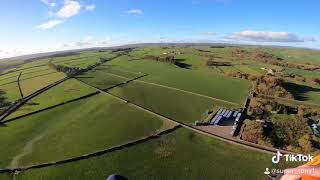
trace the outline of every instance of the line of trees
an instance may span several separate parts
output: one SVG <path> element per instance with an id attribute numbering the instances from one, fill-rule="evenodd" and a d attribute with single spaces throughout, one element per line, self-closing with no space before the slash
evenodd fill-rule
<path id="1" fill-rule="evenodd" d="M 245 73 L 239 72 L 226 72 L 224 73 L 226 76 L 233 77 L 237 78 L 242 79 L 253 81 L 257 80 L 259 78 L 258 76 Z"/>
<path id="2" fill-rule="evenodd" d="M 255 60 L 268 64 L 284 67 L 294 68 L 299 69 L 311 71 L 320 70 L 320 67 L 316 65 L 314 65 L 310 63 L 300 64 L 292 63 L 284 61 L 284 59 L 273 54 L 266 52 L 254 50 L 255 51 L 250 51 L 239 48 L 237 48 L 232 51 L 232 56 L 238 59 L 238 58 L 243 59 L 248 59 Z"/>
<path id="3" fill-rule="evenodd" d="M 48 64 L 49 68 L 53 69 L 59 72 L 62 72 L 69 76 L 72 75 L 74 75 L 82 71 L 82 69 L 75 67 L 71 67 L 60 65 L 56 65 L 50 61 Z"/>
<path id="4" fill-rule="evenodd" d="M 161 56 L 156 56 L 148 55 L 143 58 L 149 60 L 164 62 L 166 63 L 175 64 L 176 62 L 176 60 L 174 56 L 173 55 Z"/>
<path id="5" fill-rule="evenodd" d="M 316 85 L 320 85 L 320 78 L 312 77 L 306 77 L 301 75 L 290 73 L 292 74 L 284 74 L 283 77 L 290 80 L 294 80 L 295 81 L 308 83 Z"/>
<path id="6" fill-rule="evenodd" d="M 257 79 L 255 87 L 255 93 L 258 94 L 263 94 L 269 96 L 275 97 L 290 98 L 292 99 L 293 97 L 291 93 L 287 91 L 284 87 L 284 80 L 273 76 L 261 76 L 261 77 Z"/>

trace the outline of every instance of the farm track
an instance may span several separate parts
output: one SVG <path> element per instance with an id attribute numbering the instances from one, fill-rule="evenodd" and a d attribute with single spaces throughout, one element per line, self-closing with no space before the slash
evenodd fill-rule
<path id="1" fill-rule="evenodd" d="M 160 87 L 164 88 L 178 91 L 194 95 L 207 98 L 217 101 L 223 102 L 229 104 L 235 105 L 239 105 L 240 104 L 236 103 L 220 99 L 215 98 L 205 95 L 193 92 L 180 89 L 163 85 L 158 84 L 145 81 L 139 80 L 135 79 L 137 80 L 131 80 L 134 81 L 142 83 L 151 85 Z M 119 77 L 125 79 L 129 79 L 129 78 L 122 76 L 111 73 L 106 72 L 102 71 L 101 72 L 117 77 Z"/>

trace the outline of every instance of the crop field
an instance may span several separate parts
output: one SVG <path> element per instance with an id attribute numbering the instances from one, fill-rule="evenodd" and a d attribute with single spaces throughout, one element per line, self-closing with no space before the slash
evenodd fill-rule
<path id="1" fill-rule="evenodd" d="M 154 83 L 168 86 L 184 90 L 189 91 L 232 102 L 237 103 L 243 103 L 244 100 L 251 86 L 250 82 L 244 80 L 227 77 L 216 73 L 193 71 L 189 70 L 185 70 L 177 67 L 159 62 L 152 62 L 145 60 L 129 60 L 125 58 L 119 58 L 106 64 L 111 65 L 130 71 L 135 72 L 141 72 L 145 74 L 151 74 L 141 79 L 141 80 Z"/>
<path id="2" fill-rule="evenodd" d="M 8 166 L 12 167 L 29 165 L 52 161 L 59 160 L 93 152 L 125 143 L 154 133 L 162 127 L 163 121 L 156 117 L 120 102 L 112 97 L 100 94 L 96 96 L 68 104 L 14 121 L 5 124 L 5 127 L 1 127 L 0 138 L 2 145 L 8 148 L 1 148 L 1 158 L 0 167 L 4 168 Z M 90 118 L 88 118 L 87 114 L 90 114 Z"/>
<path id="3" fill-rule="evenodd" d="M 55 105 L 61 103 L 78 98 L 79 97 L 87 95 L 96 91 L 92 88 L 82 84 L 82 83 L 75 79 L 70 79 L 49 90 L 45 92 L 34 98 L 26 104 L 9 116 L 5 119 L 10 119 L 39 110 Z"/>
<path id="4" fill-rule="evenodd" d="M 204 136 L 182 128 L 174 132 L 160 137 L 160 138 L 146 142 L 124 149 L 88 159 L 56 166 L 25 171 L 15 176 L 16 180 L 24 180 L 45 179 L 49 180 L 62 179 L 67 176 L 69 180 L 84 179 L 105 179 L 108 175 L 116 173 L 120 174 L 130 179 L 226 179 L 237 179 L 241 180 L 254 179 L 262 179 L 266 176 L 262 173 L 266 167 L 272 167 L 271 156 L 263 153 L 247 149 Z M 283 164 L 280 166 L 289 166 Z M 77 169 L 77 173 L 73 172 Z"/>

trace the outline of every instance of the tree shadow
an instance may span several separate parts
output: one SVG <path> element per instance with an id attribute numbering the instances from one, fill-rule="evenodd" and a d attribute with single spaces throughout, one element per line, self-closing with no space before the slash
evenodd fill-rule
<path id="1" fill-rule="evenodd" d="M 11 103 L 7 101 L 7 97 L 5 97 L 6 92 L 0 89 L 0 108 L 2 108 L 10 105 Z"/>
<path id="2" fill-rule="evenodd" d="M 305 101 L 310 100 L 310 97 L 308 97 L 307 93 L 312 92 L 320 92 L 320 89 L 304 85 L 297 84 L 290 82 L 285 82 L 283 85 L 285 89 L 293 95 L 294 99 L 301 101 Z"/>
<path id="3" fill-rule="evenodd" d="M 77 79 L 93 79 L 95 77 L 89 76 L 80 76 L 82 77 L 77 77 Z"/>
<path id="4" fill-rule="evenodd" d="M 182 68 L 186 69 L 190 69 L 190 68 L 192 65 L 185 63 L 184 64 L 185 59 L 175 59 L 175 63 L 174 64 L 179 67 Z"/>

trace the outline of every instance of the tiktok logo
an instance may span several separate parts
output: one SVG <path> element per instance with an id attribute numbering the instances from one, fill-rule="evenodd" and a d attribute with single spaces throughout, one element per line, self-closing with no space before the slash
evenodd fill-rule
<path id="1" fill-rule="evenodd" d="M 272 157 L 272 163 L 276 164 L 280 162 L 280 157 L 284 156 L 278 151 L 277 150 L 277 154 Z"/>

